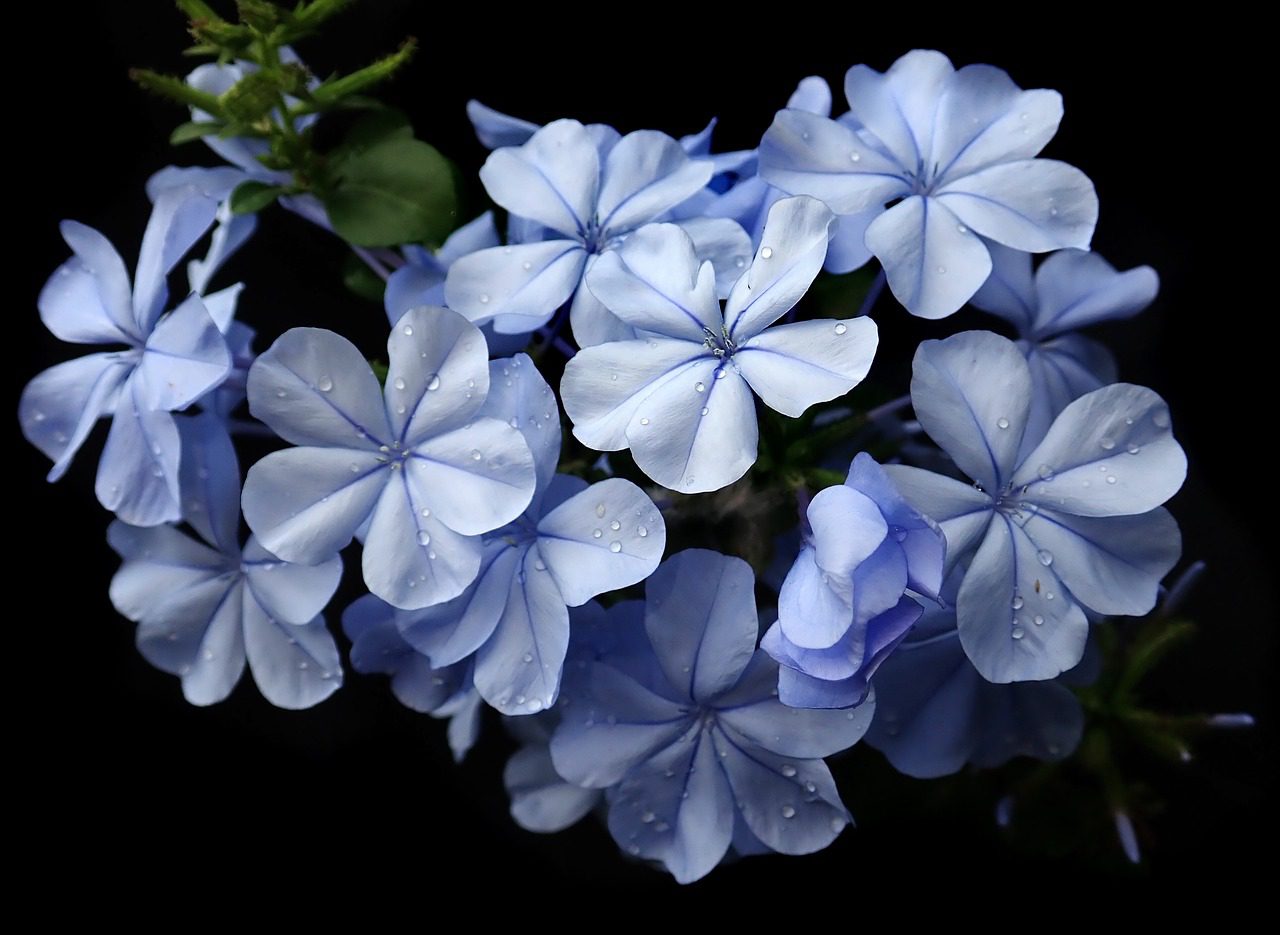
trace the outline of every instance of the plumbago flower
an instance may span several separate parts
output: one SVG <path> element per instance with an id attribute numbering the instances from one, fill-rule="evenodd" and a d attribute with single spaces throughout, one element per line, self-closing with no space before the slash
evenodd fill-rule
<path id="1" fill-rule="evenodd" d="M 454 665 L 474 655 L 476 688 L 488 703 L 508 715 L 533 714 L 551 707 L 557 697 L 570 634 L 569 607 L 581 605 L 596 595 L 640 582 L 659 565 L 667 536 L 662 516 L 642 490 L 622 478 L 611 478 L 589 486 L 579 478 L 555 473 L 562 440 L 553 394 L 528 358 L 520 354 L 511 360 L 493 362 L 490 396 L 479 413 L 519 427 L 534 455 L 538 485 L 526 511 L 517 520 L 484 536 L 479 572 L 471 586 L 453 601 L 396 615 L 403 638 L 439 668 Z"/>
<path id="2" fill-rule="evenodd" d="M 394 271 L 387 280 L 384 296 L 385 309 L 391 324 L 395 325 L 408 309 L 420 306 L 445 306 L 444 285 L 449 267 L 463 256 L 500 244 L 492 213 L 485 212 L 476 218 L 454 231 L 437 251 L 433 252 L 419 245 L 407 245 L 402 248 L 406 261 L 405 265 Z"/>
<path id="3" fill-rule="evenodd" d="M 634 234 L 619 250 L 601 258 L 589 275 L 589 287 L 616 316 L 647 336 L 583 349 L 567 363 L 560 391 L 577 439 L 603 452 L 630 448 L 638 466 L 656 482 L 685 493 L 717 490 L 741 478 L 756 460 L 758 431 L 753 390 L 772 408 L 794 418 L 813 404 L 845 394 L 867 374 L 878 342 L 876 326 L 870 319 L 818 320 L 768 327 L 794 307 L 822 267 L 833 216 L 819 201 L 801 196 L 778 202 L 771 210 L 761 247 L 730 293 L 722 314 L 710 262 L 700 264 L 688 236 L 672 225 L 651 225 Z"/>
<path id="4" fill-rule="evenodd" d="M 180 438 L 173 412 L 183 410 L 227 378 L 232 363 L 226 343 L 200 296 L 192 294 L 167 315 L 167 274 L 212 224 L 218 205 L 195 186 L 172 186 L 158 196 L 144 234 L 132 288 L 122 258 L 100 232 L 72 220 L 61 223 L 62 236 L 76 256 L 61 265 L 42 290 L 37 304 L 43 321 L 54 335 L 72 343 L 122 345 L 127 349 L 92 354 L 50 368 L 31 380 L 22 394 L 18 412 L 25 437 L 54 461 L 48 480 L 61 478 L 98 418 L 112 415 L 112 423 L 99 464 L 95 488 L 99 501 L 121 519 L 139 527 L 180 519 L 179 486 Z"/>
<path id="5" fill-rule="evenodd" d="M 787 708 L 776 699 L 777 664 L 756 647 L 758 621 L 751 568 L 740 559 L 705 550 L 687 550 L 669 559 L 648 579 L 644 627 L 650 644 L 646 653 L 615 668 L 612 656 L 591 664 L 567 689 L 568 705 L 550 743 L 554 768 L 565 779 L 585 788 L 608 788 L 608 826 L 618 845 L 634 855 L 661 861 L 680 883 L 692 882 L 712 870 L 731 846 L 748 853 L 767 849 L 792 854 L 810 853 L 828 845 L 851 821 L 822 758 L 852 745 L 865 733 L 874 712 L 872 701 L 846 712 Z"/>
<path id="6" fill-rule="evenodd" d="M 974 306 L 1003 318 L 1018 328 L 1018 345 L 1026 357 L 1034 389 L 1026 439 L 1039 440 L 1053 419 L 1074 399 L 1115 381 L 1117 369 L 1113 356 L 1104 346 L 1071 331 L 1104 321 L 1129 318 L 1146 308 L 1155 299 L 1159 286 L 1158 274 L 1147 265 L 1120 273 L 1098 254 L 1071 250 L 1054 253 L 1045 259 L 1033 275 L 1031 254 L 991 244 L 992 275 L 970 301 Z"/>
<path id="7" fill-rule="evenodd" d="M 289 561 L 318 564 L 342 548 L 367 521 L 362 560 L 364 579 L 372 592 L 397 607 L 415 608 L 455 598 L 474 580 L 481 564 L 481 535 L 514 519 L 528 504 L 535 487 L 534 461 L 523 435 L 507 423 L 480 414 L 491 384 L 485 340 L 477 328 L 447 309 L 421 307 L 403 315 L 387 341 L 389 366 L 385 391 L 360 353 L 349 341 L 325 329 L 297 328 L 286 332 L 252 365 L 247 393 L 251 412 L 287 441 L 302 446 L 269 454 L 250 469 L 242 496 L 246 521 L 270 551 Z"/>
<path id="8" fill-rule="evenodd" d="M 390 676 L 392 692 L 399 701 L 410 709 L 439 718 L 449 718 L 447 738 L 456 762 L 460 762 L 475 743 L 480 729 L 481 699 L 472 682 L 472 666 L 467 662 L 439 669 L 432 667 L 428 659 L 403 639 L 396 621 L 397 609 L 373 595 L 365 595 L 348 606 L 342 616 L 343 631 L 352 643 L 350 657 L 353 668 L 364 674 L 384 674 Z"/>
<path id="9" fill-rule="evenodd" d="M 1023 251 L 1043 252 L 1060 248 L 1087 248 L 1096 222 L 1098 203 L 1092 183 L 1078 169 L 1057 161 L 1034 158 L 1055 134 L 1063 113 L 1060 94 L 1049 90 L 1022 91 L 1001 69 L 975 64 L 957 71 L 942 53 L 917 50 L 904 55 L 883 75 L 861 64 L 850 69 L 844 79 L 850 114 L 839 122 L 799 110 L 781 110 L 760 143 L 760 176 L 785 191 L 818 196 L 840 215 L 880 210 L 865 232 L 865 246 L 881 261 L 893 294 L 914 315 L 937 319 L 954 313 L 979 289 L 992 269 L 985 238 Z"/>
<path id="10" fill-rule="evenodd" d="M 984 678 L 996 682 L 1049 679 L 1074 666 L 1082 656 L 1089 628 L 1083 607 L 1100 614 L 1144 614 L 1154 606 L 1160 581 L 1180 556 L 1178 525 L 1161 505 L 1180 488 L 1186 472 L 1186 456 L 1172 436 L 1167 405 L 1153 390 L 1129 384 L 1114 384 L 1086 394 L 1066 407 L 1028 454 L 1021 455 L 1030 409 L 1031 375 L 1023 354 L 1011 341 L 987 332 L 965 332 L 941 341 L 923 341 L 914 358 L 911 397 L 920 424 L 974 485 L 909 466 L 889 465 L 886 470 L 911 505 L 939 523 L 947 539 L 947 567 L 970 561 L 956 600 L 959 639 L 967 655 Z"/>
<path id="11" fill-rule="evenodd" d="M 137 646 L 152 665 L 181 677 L 184 696 L 193 704 L 206 705 L 226 699 L 238 681 L 247 662 L 260 691 L 271 703 L 284 708 L 307 708 L 325 699 L 342 684 L 342 669 L 337 647 L 320 614 L 338 585 L 343 565 L 336 555 L 316 566 L 289 564 L 272 555 L 251 535 L 242 550 L 239 543 L 239 469 L 233 446 L 222 424 L 210 413 L 182 420 L 183 448 L 181 487 L 185 517 L 200 541 L 171 526 L 138 528 L 117 521 L 108 529 L 108 542 L 125 561 L 111 582 L 110 597 L 118 612 L 138 623 Z"/>
<path id="12" fill-rule="evenodd" d="M 491 153 L 479 175 L 490 197 L 524 225 L 544 229 L 538 241 L 481 250 L 452 264 L 445 285 L 447 304 L 476 323 L 492 321 L 498 333 L 525 333 L 544 325 L 560 307 L 573 298 L 570 316 L 575 339 L 583 347 L 632 334 L 604 310 L 583 285 L 584 275 L 600 257 L 612 253 L 631 232 L 663 215 L 704 188 L 715 169 L 709 160 L 690 160 L 676 140 L 657 131 L 641 130 L 619 137 L 615 131 L 595 132 L 574 120 L 558 120 L 537 130 L 523 145 L 500 148 Z M 712 258 L 724 277 L 750 252 L 750 241 L 738 225 L 725 219 L 700 219 L 685 224 L 704 258 Z"/>
<path id="13" fill-rule="evenodd" d="M 939 527 L 907 504 L 882 468 L 865 452 L 854 457 L 845 483 L 820 491 L 807 506 L 803 547 L 779 591 L 778 620 L 763 637 L 761 647 L 780 663 L 778 690 L 782 703 L 799 707 L 837 708 L 860 704 L 869 692 L 870 678 L 921 616 L 922 606 L 904 593 L 908 589 L 935 600 L 941 584 L 945 544 Z"/>
<path id="14" fill-rule="evenodd" d="M 1068 757 L 1080 743 L 1085 717 L 1079 700 L 1061 679 L 996 685 L 984 679 L 966 656 L 958 635 L 954 606 L 929 609 L 875 675 L 876 712 L 865 742 L 884 753 L 898 771 L 919 778 L 932 778 L 957 772 L 967 763 L 984 769 L 999 766 L 1020 755 L 1053 761 Z"/>

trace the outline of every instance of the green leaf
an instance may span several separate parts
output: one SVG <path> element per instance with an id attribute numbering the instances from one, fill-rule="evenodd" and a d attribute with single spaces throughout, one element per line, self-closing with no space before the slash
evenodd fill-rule
<path id="1" fill-rule="evenodd" d="M 256 181 L 246 181 L 235 188 L 230 197 L 229 202 L 233 214 L 248 214 L 255 213 L 267 207 L 275 201 L 278 197 L 286 192 L 285 188 Z"/>
<path id="2" fill-rule="evenodd" d="M 454 226 L 457 208 L 450 164 L 434 147 L 417 140 L 397 135 L 366 148 L 352 151 L 332 164 L 321 193 L 335 231 L 352 244 L 371 247 L 391 246 L 414 242 L 442 242 Z"/>
<path id="3" fill-rule="evenodd" d="M 181 79 L 144 69 L 131 69 L 129 73 L 130 78 L 145 89 L 179 103 L 202 110 L 216 116 L 223 116 L 223 109 L 220 99 L 216 96 L 193 88 Z"/>
<path id="4" fill-rule="evenodd" d="M 342 269 L 342 280 L 347 289 L 357 296 L 382 305 L 385 289 L 385 281 L 363 261 L 352 253 L 343 258 Z"/>
<path id="5" fill-rule="evenodd" d="M 207 135 L 219 133 L 222 128 L 221 124 L 209 122 L 193 122 L 182 123 L 171 132 L 169 142 L 175 146 L 200 139 Z"/>
<path id="6" fill-rule="evenodd" d="M 337 164 L 386 141 L 397 139 L 413 139 L 413 129 L 404 113 L 394 108 L 384 107 L 363 116 L 353 124 L 340 145 L 329 154 L 330 161 Z"/>

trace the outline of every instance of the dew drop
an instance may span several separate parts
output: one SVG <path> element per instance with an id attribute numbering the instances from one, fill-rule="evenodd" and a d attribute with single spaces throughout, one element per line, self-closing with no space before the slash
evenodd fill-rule
<path id="1" fill-rule="evenodd" d="M 939 274 L 946 274 L 947 270 L 945 266 L 939 265 L 936 269 Z"/>
<path id="2" fill-rule="evenodd" d="M 835 334 L 839 335 L 843 335 L 848 331 L 847 326 L 843 323 L 837 323 L 834 329 Z"/>
<path id="3" fill-rule="evenodd" d="M 1038 475 L 1040 479 L 1047 482 L 1053 480 L 1055 476 L 1055 473 L 1052 467 L 1048 465 L 1041 465 L 1038 469 Z"/>
<path id="4" fill-rule="evenodd" d="M 1140 446 L 1131 443 L 1127 447 L 1127 452 L 1131 455 L 1137 455 L 1141 450 Z"/>
<path id="5" fill-rule="evenodd" d="M 533 662 L 533 655 L 529 652 L 524 653 L 522 658 L 524 663 L 528 664 Z"/>
<path id="6" fill-rule="evenodd" d="M 1033 623 L 1038 626 L 1044 625 L 1045 619 L 1042 615 L 1038 614 L 1033 616 Z"/>
<path id="7" fill-rule="evenodd" d="M 417 539 L 419 545 L 426 546 L 430 544 L 431 538 L 428 532 L 424 530 L 418 532 Z"/>
<path id="8" fill-rule="evenodd" d="M 606 506 L 602 503 L 596 504 L 595 511 L 597 517 L 602 518 L 606 515 Z"/>
<path id="9" fill-rule="evenodd" d="M 860 152 L 855 151 L 850 154 L 850 160 L 855 163 L 860 162 L 861 158 L 862 158 Z"/>
<path id="10" fill-rule="evenodd" d="M 736 268 L 740 269 L 744 268 L 745 264 L 745 259 L 742 257 L 736 257 L 734 261 Z"/>
<path id="11" fill-rule="evenodd" d="M 650 420 L 646 417 L 640 419 L 640 425 L 645 426 L 650 425 Z"/>
<path id="12" fill-rule="evenodd" d="M 786 764 L 781 767 L 780 773 L 785 777 L 790 778 L 795 776 L 797 772 L 795 767 L 789 764 Z"/>
<path id="13" fill-rule="evenodd" d="M 652 824 L 656 819 L 655 813 L 646 810 L 641 816 L 641 822 L 647 824 Z"/>
<path id="14" fill-rule="evenodd" d="M 403 328 L 403 334 L 406 336 L 412 336 L 414 332 L 413 327 L 407 323 Z"/>
<path id="15" fill-rule="evenodd" d="M 480 461 L 483 457 L 482 453 L 477 449 L 473 449 L 470 456 L 473 461 Z"/>
<path id="16" fill-rule="evenodd" d="M 610 544 L 609 548 L 612 553 L 620 553 L 622 549 L 622 546 L 620 542 L 615 540 Z"/>
<path id="17" fill-rule="evenodd" d="M 648 529 L 644 526 L 639 526 L 636 532 L 639 537 L 644 538 L 648 536 Z"/>
<path id="18" fill-rule="evenodd" d="M 704 407 L 700 410 L 700 414 L 704 417 L 709 414 L 709 408 Z"/>
<path id="19" fill-rule="evenodd" d="M 349 466 L 351 473 L 359 473 L 360 469 L 359 465 L 356 463 L 351 463 Z"/>
<path id="20" fill-rule="evenodd" d="M 276 395 L 279 398 L 287 398 L 287 394 L 285 390 L 281 389 L 282 390 L 277 390 Z"/>
<path id="21" fill-rule="evenodd" d="M 830 824 L 831 830 L 837 833 L 841 832 L 845 826 L 843 819 L 837 818 L 832 818 Z"/>
<path id="22" fill-rule="evenodd" d="M 1055 593 L 1049 590 L 1046 594 L 1046 600 L 1051 601 L 1055 599 Z"/>
<path id="23" fill-rule="evenodd" d="M 533 264 L 527 260 L 522 262 L 522 269 L 526 271 L 530 270 Z"/>
<path id="24" fill-rule="evenodd" d="M 1106 478 L 1106 482 L 1109 484 L 1117 484 L 1117 476 L 1111 475 Z"/>
<path id="25" fill-rule="evenodd" d="M 479 302 L 482 304 L 488 304 L 490 300 L 490 296 L 486 293 L 479 294 Z"/>
<path id="26" fill-rule="evenodd" d="M 615 520 L 610 523 L 610 529 L 616 531 L 621 528 L 621 524 L 619 520 Z"/>
<path id="27" fill-rule="evenodd" d="M 1052 565 L 1054 558 L 1051 552 L 1042 549 L 1037 552 L 1037 558 L 1042 565 L 1047 567 Z"/>
<path id="28" fill-rule="evenodd" d="M 430 517 L 432 511 L 425 507 L 421 509 L 420 514 L 422 517 L 426 518 Z"/>
<path id="29" fill-rule="evenodd" d="M 784 818 L 789 819 L 794 818 L 796 811 L 794 807 L 790 805 L 784 805 L 781 809 L 781 813 Z"/>
<path id="30" fill-rule="evenodd" d="M 1013 610 L 1018 610 L 1022 608 L 1025 602 L 1021 595 L 1015 594 L 1012 599 L 1011 604 Z"/>
<path id="31" fill-rule="evenodd" d="M 441 384 L 441 381 L 438 374 L 434 374 L 431 378 L 427 385 L 427 391 L 434 391 L 438 390 Z"/>
<path id="32" fill-rule="evenodd" d="M 907 530 L 902 527 L 894 525 L 890 527 L 890 532 L 896 542 L 904 542 L 908 535 Z"/>
<path id="33" fill-rule="evenodd" d="M 771 258 L 773 254 L 772 248 L 766 246 L 762 248 L 760 254 L 762 258 L 767 260 Z"/>
<path id="34" fill-rule="evenodd" d="M 406 387 L 406 383 L 404 379 L 397 377 L 393 382 L 395 389 L 400 390 L 404 390 Z"/>
<path id="35" fill-rule="evenodd" d="M 725 377 L 726 373 L 723 367 L 716 370 L 715 375 L 715 379 L 719 380 Z"/>
<path id="36" fill-rule="evenodd" d="M 593 530 L 592 534 L 593 538 L 597 539 L 601 538 L 603 534 L 602 530 L 597 528 Z"/>
<path id="37" fill-rule="evenodd" d="M 968 228 L 964 225 L 960 224 L 957 228 L 959 233 L 964 234 L 968 232 Z"/>
<path id="38" fill-rule="evenodd" d="M 997 425 L 1000 429 L 1004 430 L 1009 428 L 1010 424 L 1009 419 L 1002 417 L 997 420 Z"/>
<path id="39" fill-rule="evenodd" d="M 321 378 L 317 385 L 318 389 L 323 392 L 328 392 L 332 390 L 333 386 L 332 380 L 327 376 Z"/>
<path id="40" fill-rule="evenodd" d="M 704 383 L 699 381 L 700 382 L 695 383 L 695 391 L 699 393 L 704 392 L 706 387 Z"/>
<path id="41" fill-rule="evenodd" d="M 618 378 L 617 374 L 615 373 L 611 375 L 611 381 L 612 381 L 616 382 Z"/>
<path id="42" fill-rule="evenodd" d="M 1019 628 L 1014 628 L 1011 633 L 1012 639 L 1017 640 L 1021 640 L 1024 636 L 1024 631 Z"/>
<path id="43" fill-rule="evenodd" d="M 541 571 L 545 571 L 547 567 L 544 561 L 540 558 L 535 561 L 534 566 L 536 570 Z"/>
<path id="44" fill-rule="evenodd" d="M 1152 419 L 1155 426 L 1159 428 L 1168 428 L 1170 424 L 1170 418 L 1167 410 L 1159 410 L 1153 414 Z M 1131 423 L 1132 420 L 1126 420 Z"/>
<path id="45" fill-rule="evenodd" d="M 1115 446 L 1115 440 L 1105 437 L 1100 440 L 1100 447 L 1104 450 L 1111 451 Z"/>

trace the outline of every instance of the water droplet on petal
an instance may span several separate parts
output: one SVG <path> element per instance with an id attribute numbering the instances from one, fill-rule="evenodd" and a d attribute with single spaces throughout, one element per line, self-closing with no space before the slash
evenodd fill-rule
<path id="1" fill-rule="evenodd" d="M 525 652 L 522 658 L 524 663 L 528 664 L 532 662 L 534 657 L 531 653 Z"/>
<path id="2" fill-rule="evenodd" d="M 639 526 L 636 532 L 639 537 L 644 538 L 648 536 L 648 529 L 644 526 Z"/>
<path id="3" fill-rule="evenodd" d="M 417 540 L 420 546 L 426 546 L 430 544 L 431 538 L 428 532 L 424 530 L 420 530 L 417 535 Z"/>
<path id="4" fill-rule="evenodd" d="M 735 258 L 734 263 L 736 268 L 740 269 L 744 268 L 746 262 L 744 257 L 739 256 Z"/>
<path id="5" fill-rule="evenodd" d="M 1100 440 L 1100 447 L 1104 450 L 1111 451 L 1115 446 L 1115 440 L 1105 437 Z"/>
<path id="6" fill-rule="evenodd" d="M 1004 417 L 1000 417 L 997 421 L 997 427 L 1003 430 L 1009 428 L 1010 424 L 1009 420 Z"/>
<path id="7" fill-rule="evenodd" d="M 843 323 L 839 323 L 835 325 L 834 331 L 838 335 L 843 335 L 848 331 L 847 326 Z"/>
<path id="8" fill-rule="evenodd" d="M 1140 446 L 1132 443 L 1127 446 L 1127 452 L 1131 455 L 1137 455 L 1141 450 Z"/>
<path id="9" fill-rule="evenodd" d="M 793 818 L 795 816 L 796 812 L 795 808 L 790 805 L 784 805 L 781 809 L 781 813 L 784 818 L 789 819 Z"/>
<path id="10" fill-rule="evenodd" d="M 1012 639 L 1017 640 L 1021 640 L 1024 636 L 1024 631 L 1019 628 L 1014 628 L 1011 633 Z"/>
<path id="11" fill-rule="evenodd" d="M 715 379 L 719 380 L 724 378 L 726 374 L 725 370 L 723 366 L 715 371 Z"/>
<path id="12" fill-rule="evenodd" d="M 1117 484 L 1117 476 L 1111 475 L 1106 478 L 1106 482 L 1109 484 Z"/>
<path id="13" fill-rule="evenodd" d="M 1047 567 L 1052 565 L 1054 558 L 1051 552 L 1042 549 L 1037 552 L 1037 557 L 1041 564 Z"/>
<path id="14" fill-rule="evenodd" d="M 606 513 L 606 506 L 602 503 L 598 503 L 595 508 L 595 512 L 598 517 L 603 518 Z"/>
<path id="15" fill-rule="evenodd" d="M 1012 599 L 1011 603 L 1012 609 L 1016 610 L 1021 609 L 1024 605 L 1024 599 L 1019 595 L 1015 594 Z"/>
<path id="16" fill-rule="evenodd" d="M 700 414 L 704 417 L 709 414 L 709 407 L 704 407 L 700 410 Z"/>
<path id="17" fill-rule="evenodd" d="M 785 777 L 790 778 L 795 776 L 797 772 L 794 766 L 790 764 L 784 764 L 781 768 L 780 772 Z"/>
<path id="18" fill-rule="evenodd" d="M 936 269 L 939 274 L 946 274 L 947 270 L 946 266 L 939 265 Z"/>
<path id="19" fill-rule="evenodd" d="M 470 456 L 473 461 L 478 461 L 483 458 L 483 454 L 477 449 L 473 449 Z"/>
<path id="20" fill-rule="evenodd" d="M 705 391 L 705 384 L 700 381 L 695 384 L 695 392 L 701 393 Z"/>
<path id="21" fill-rule="evenodd" d="M 762 248 L 760 254 L 762 259 L 770 259 L 773 254 L 773 250 L 768 246 Z"/>
<path id="22" fill-rule="evenodd" d="M 433 374 L 427 385 L 427 391 L 433 391 L 438 390 L 441 384 L 438 374 Z"/>
<path id="23" fill-rule="evenodd" d="M 621 525 L 620 521 L 616 520 L 610 523 L 610 529 L 616 531 L 620 529 Z"/>
<path id="24" fill-rule="evenodd" d="M 321 378 L 317 385 L 318 389 L 323 392 L 328 392 L 332 390 L 333 386 L 332 380 L 327 376 Z"/>
<path id="25" fill-rule="evenodd" d="M 650 420 L 647 418 L 640 418 L 640 425 L 645 426 L 650 425 Z"/>
<path id="26" fill-rule="evenodd" d="M 968 232 L 968 228 L 962 224 L 957 225 L 957 229 L 960 234 L 964 234 Z"/>
<path id="27" fill-rule="evenodd" d="M 414 332 L 412 326 L 407 323 L 403 328 L 404 335 L 408 336 L 412 336 Z"/>
<path id="28" fill-rule="evenodd" d="M 480 304 L 487 304 L 490 300 L 490 296 L 486 293 L 482 293 L 478 296 Z"/>
<path id="29" fill-rule="evenodd" d="M 850 155 L 850 160 L 855 163 L 860 162 L 861 158 L 862 158 L 860 153 L 856 151 L 852 151 Z"/>
<path id="30" fill-rule="evenodd" d="M 1055 473 L 1052 467 L 1048 465 L 1041 465 L 1038 470 L 1038 476 L 1045 481 L 1050 481 L 1054 479 Z"/>
<path id="31" fill-rule="evenodd" d="M 1033 616 L 1033 623 L 1038 626 L 1044 625 L 1045 619 L 1042 615 L 1038 614 Z"/>
<path id="32" fill-rule="evenodd" d="M 287 398 L 287 394 L 285 390 L 281 389 L 276 391 L 276 396 L 279 398 Z"/>
<path id="33" fill-rule="evenodd" d="M 615 554 L 621 552 L 622 548 L 620 541 L 615 541 L 611 542 L 609 547 L 611 552 Z"/>
<path id="34" fill-rule="evenodd" d="M 522 262 L 522 269 L 527 271 L 531 269 L 532 265 L 531 261 L 526 260 Z"/>
<path id="35" fill-rule="evenodd" d="M 593 538 L 597 538 L 597 539 L 601 538 L 603 534 L 602 530 L 597 528 L 593 530 L 592 534 Z"/>

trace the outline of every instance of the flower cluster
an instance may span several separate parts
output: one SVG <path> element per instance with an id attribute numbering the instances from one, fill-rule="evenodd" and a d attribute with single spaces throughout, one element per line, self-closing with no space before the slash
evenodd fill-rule
<path id="1" fill-rule="evenodd" d="M 147 189 L 154 203 L 133 276 L 102 234 L 70 220 L 61 229 L 71 253 L 38 297 L 41 319 L 60 340 L 114 347 L 53 367 L 30 381 L 18 407 L 22 429 L 62 476 L 99 417 L 112 419 L 97 473 L 97 499 L 116 516 L 107 538 L 122 560 L 109 599 L 136 627 L 138 650 L 200 706 L 226 699 L 246 666 L 267 701 L 291 709 L 319 704 L 343 683 L 342 653 L 325 615 L 357 540 L 363 593 L 339 612 L 353 669 L 390 676 L 395 697 L 414 710 L 451 719 L 449 740 L 458 758 L 476 741 L 485 705 L 497 709 L 521 744 L 505 773 L 516 821 L 533 831 L 555 831 L 597 811 L 624 853 L 659 863 L 682 883 L 705 876 L 730 852 L 805 854 L 828 846 L 852 821 L 825 760 L 865 738 L 904 774 L 930 777 L 1022 756 L 1061 760 L 1080 742 L 1084 715 L 1075 694 L 1092 628 L 1110 615 L 1146 615 L 1181 553 L 1178 526 L 1162 505 L 1180 489 L 1187 467 L 1165 404 L 1153 390 L 1118 382 L 1110 353 L 1076 329 L 1141 312 L 1158 289 L 1149 267 L 1120 272 L 1088 250 L 1099 204 L 1081 170 L 1040 156 L 1063 116 L 1057 92 L 1021 89 L 1001 70 L 916 50 L 882 73 L 858 64 L 844 78 L 849 111 L 832 119 L 832 94 L 822 78 L 805 78 L 753 151 L 712 154 L 711 128 L 686 138 L 560 119 L 540 127 L 473 102 L 468 111 L 488 154 L 479 182 L 508 217 L 502 233 L 487 212 L 430 247 L 410 239 L 368 250 L 347 200 L 301 189 L 288 168 L 306 159 L 251 137 L 206 136 L 225 167 L 161 169 Z M 292 328 L 254 356 L 255 331 L 236 319 L 240 283 L 209 292 L 225 260 L 253 236 L 256 212 L 275 199 L 328 235 L 344 236 L 385 283 L 386 347 L 359 348 L 331 330 Z M 885 283 L 908 314 L 941 320 L 969 303 L 1014 327 L 1016 341 L 985 330 L 941 335 L 916 347 L 909 397 L 914 423 L 868 418 L 859 385 L 876 375 L 878 285 Z M 191 73 L 193 120 L 225 119 L 239 89 L 261 76 L 253 62 L 222 62 Z M 806 296 L 818 275 L 845 274 L 876 259 L 881 280 L 838 317 L 814 317 Z M 733 515 L 750 517 L 753 549 L 720 536 L 726 554 L 693 547 L 689 529 Z M 303 141 L 326 84 L 298 78 L 282 107 Z M 241 474 L 234 437 L 247 428 L 281 443 Z M 558 388 L 542 375 L 548 354 L 565 358 Z M 170 273 L 187 257 L 186 286 L 170 301 Z M 284 51 L 271 68 L 305 76 L 305 65 Z"/>

